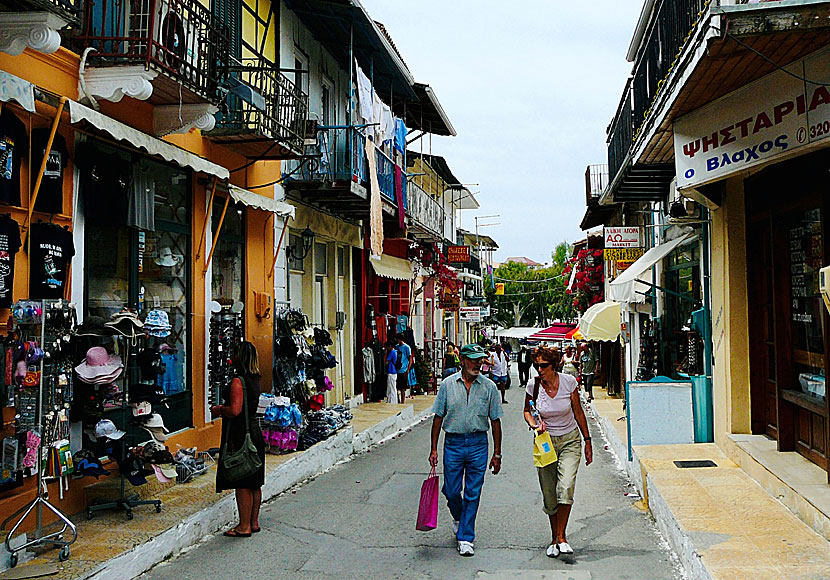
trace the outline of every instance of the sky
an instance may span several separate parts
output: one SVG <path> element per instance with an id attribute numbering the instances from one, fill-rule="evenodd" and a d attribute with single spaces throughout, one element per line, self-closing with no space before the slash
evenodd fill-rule
<path id="1" fill-rule="evenodd" d="M 494 238 L 500 247 L 495 259 L 500 261 L 509 256 L 525 256 L 540 262 L 549 262 L 552 249 L 561 241 L 573 242 L 585 237 L 579 226 L 585 211 L 585 166 L 607 162 L 606 129 L 617 107 L 632 64 L 624 59 L 642 6 L 641 0 L 594 0 L 588 3 L 553 0 L 520 0 L 506 3 L 492 0 L 420 0 L 413 2 L 382 0 L 360 0 L 372 17 L 385 24 L 416 81 L 431 84 L 458 133 L 457 137 L 432 137 L 432 153 L 444 156 L 460 182 L 480 184 L 469 188 L 476 193 L 482 209 L 462 212 L 463 228 L 474 231 L 474 215 L 500 215 L 478 223 L 500 223 L 478 231 Z M 430 152 L 428 139 L 423 151 Z"/>

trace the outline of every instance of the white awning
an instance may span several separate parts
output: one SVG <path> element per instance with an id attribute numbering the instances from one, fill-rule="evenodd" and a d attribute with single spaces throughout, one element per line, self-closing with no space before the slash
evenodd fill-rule
<path id="1" fill-rule="evenodd" d="M 603 341 L 613 341 L 617 339 L 620 333 L 620 319 L 621 305 L 617 302 L 607 301 L 593 305 L 580 317 L 579 326 L 579 331 L 586 340 Z"/>
<path id="2" fill-rule="evenodd" d="M 543 330 L 542 328 L 530 327 L 513 327 L 496 331 L 495 336 L 503 338 L 514 338 L 519 339 L 526 338 L 539 331 Z"/>
<path id="3" fill-rule="evenodd" d="M 0 102 L 6 102 L 15 101 L 21 105 L 27 111 L 34 113 L 36 112 L 33 84 L 7 72 L 0 70 Z"/>
<path id="4" fill-rule="evenodd" d="M 68 100 L 70 122 L 74 124 L 86 121 L 120 141 L 126 141 L 132 145 L 152 155 L 158 156 L 167 161 L 175 163 L 182 167 L 187 167 L 195 171 L 212 175 L 222 180 L 226 180 L 230 177 L 228 169 L 216 164 L 176 146 L 138 130 L 72 100 Z"/>
<path id="5" fill-rule="evenodd" d="M 482 276 L 470 273 L 464 272 L 458 272 L 457 275 L 458 278 L 465 279 L 465 278 L 470 280 L 481 281 L 483 280 Z"/>
<path id="6" fill-rule="evenodd" d="M 637 293 L 637 289 L 641 289 L 645 286 L 638 279 L 652 267 L 682 244 L 692 241 L 698 235 L 690 233 L 663 243 L 650 249 L 609 284 L 608 298 L 615 301 L 630 303 L 643 301 L 642 294 Z"/>
<path id="7" fill-rule="evenodd" d="M 228 185 L 229 194 L 234 201 L 253 208 L 259 209 L 282 216 L 289 216 L 294 217 L 295 207 L 287 203 L 269 198 L 231 184 Z"/>
<path id="8" fill-rule="evenodd" d="M 410 263 L 406 260 L 384 254 L 382 254 L 379 261 L 373 258 L 369 260 L 376 274 L 379 276 L 396 280 L 406 280 L 411 281 L 414 276 Z"/>

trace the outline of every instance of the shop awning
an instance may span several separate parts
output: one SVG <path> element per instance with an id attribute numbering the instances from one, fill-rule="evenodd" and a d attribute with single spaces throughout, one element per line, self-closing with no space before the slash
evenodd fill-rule
<path id="1" fill-rule="evenodd" d="M 637 289 L 638 284 L 642 287 L 643 281 L 637 280 L 647 271 L 679 246 L 696 238 L 696 234 L 689 233 L 651 248 L 613 281 L 609 284 L 608 298 L 615 301 L 630 303 L 643 301 L 642 294 L 638 294 Z"/>
<path id="2" fill-rule="evenodd" d="M 235 202 L 240 203 L 246 206 L 283 216 L 294 216 L 295 210 L 294 206 L 287 203 L 269 198 L 231 184 L 228 185 L 228 193 Z"/>
<path id="3" fill-rule="evenodd" d="M 125 141 L 151 155 L 158 156 L 165 160 L 201 173 L 212 175 L 221 180 L 227 180 L 230 172 L 225 168 L 187 151 L 129 126 L 72 100 L 68 100 L 70 122 L 76 124 L 85 121 L 120 141 Z"/>
<path id="4" fill-rule="evenodd" d="M 7 72 L 0 70 L 0 102 L 6 102 L 15 101 L 19 104 L 26 110 L 33 113 L 36 112 L 35 103 L 34 88 L 33 84 Z"/>
<path id="5" fill-rule="evenodd" d="M 370 259 L 369 261 L 377 275 L 382 277 L 404 281 L 412 281 L 414 276 L 410 263 L 406 260 L 384 254 L 382 254 L 380 260 Z"/>
<path id="6" fill-rule="evenodd" d="M 495 336 L 502 338 L 510 338 L 521 339 L 526 338 L 543 329 L 535 327 L 513 327 L 496 331 Z"/>
<path id="7" fill-rule="evenodd" d="M 585 338 L 580 331 L 578 326 L 564 336 L 566 340 L 584 340 Z"/>
<path id="8" fill-rule="evenodd" d="M 619 302 L 606 301 L 592 306 L 584 313 L 579 322 L 579 330 L 586 340 L 605 341 L 613 341 L 617 339 L 620 333 L 620 317 L 621 307 Z"/>
<path id="9" fill-rule="evenodd" d="M 540 330 L 528 337 L 530 340 L 543 341 L 564 340 L 567 334 L 575 329 L 577 325 L 562 323 L 556 323 L 544 329 Z"/>
<path id="10" fill-rule="evenodd" d="M 461 279 L 466 279 L 478 281 L 482 281 L 483 280 L 482 276 L 471 273 L 461 271 L 463 272 L 457 272 L 457 277 Z"/>

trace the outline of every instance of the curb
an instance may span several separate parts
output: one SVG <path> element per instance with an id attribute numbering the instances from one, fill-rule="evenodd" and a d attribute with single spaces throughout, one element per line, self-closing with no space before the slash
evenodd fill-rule
<path id="1" fill-rule="evenodd" d="M 293 487 L 367 450 L 385 440 L 420 423 L 432 414 L 430 408 L 416 414 L 412 405 L 405 409 L 358 434 L 354 433 L 352 426 L 346 427 L 328 439 L 315 445 L 305 452 L 286 461 L 267 474 L 266 481 L 263 491 L 263 502 L 270 500 Z M 77 580 L 131 580 L 146 572 L 158 564 L 176 555 L 229 525 L 236 518 L 236 506 L 233 494 L 228 494 L 211 506 L 183 520 L 180 524 L 161 533 L 149 541 L 107 561 Z"/>

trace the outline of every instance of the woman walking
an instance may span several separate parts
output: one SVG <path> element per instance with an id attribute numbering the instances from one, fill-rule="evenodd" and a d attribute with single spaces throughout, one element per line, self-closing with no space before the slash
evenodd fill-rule
<path id="1" fill-rule="evenodd" d="M 551 531 L 551 542 L 546 551 L 547 556 L 556 558 L 560 554 L 572 554 L 573 550 L 566 539 L 566 529 L 573 502 L 576 477 L 582 453 L 581 449 L 580 432 L 584 441 L 586 466 L 592 462 L 592 444 L 587 422 L 580 400 L 577 382 L 574 377 L 556 371 L 562 359 L 560 353 L 556 348 L 539 347 L 535 352 L 534 367 L 540 375 L 527 383 L 524 410 L 524 418 L 530 427 L 540 433 L 547 430 L 550 435 L 558 460 L 544 467 L 536 469 L 543 497 L 543 511 L 548 514 Z M 542 421 L 538 424 L 532 415 L 530 405 L 533 400 Z"/>
<path id="2" fill-rule="evenodd" d="M 565 348 L 565 352 L 561 357 L 560 368 L 561 372 L 572 376 L 576 379 L 579 375 L 579 371 L 578 368 L 579 360 L 572 345 L 570 345 Z"/>
<path id="3" fill-rule="evenodd" d="M 448 342 L 443 360 L 443 364 L 442 379 L 460 371 L 460 362 L 456 352 L 454 344 L 452 342 Z"/>
<path id="4" fill-rule="evenodd" d="M 251 342 L 245 341 L 235 347 L 231 357 L 231 363 L 237 375 L 223 391 L 224 405 L 215 405 L 211 407 L 211 414 L 222 417 L 223 427 L 217 473 L 217 492 L 234 488 L 239 516 L 239 524 L 223 534 L 228 537 L 240 538 L 247 537 L 260 531 L 259 516 L 262 495 L 260 490 L 264 484 L 265 462 L 265 451 L 264 440 L 256 418 L 256 411 L 261 390 L 260 383 L 261 376 L 256 349 Z M 232 481 L 227 479 L 223 466 L 222 457 L 226 454 L 240 449 L 245 441 L 248 432 L 257 450 L 261 464 L 258 470 L 250 476 Z"/>

